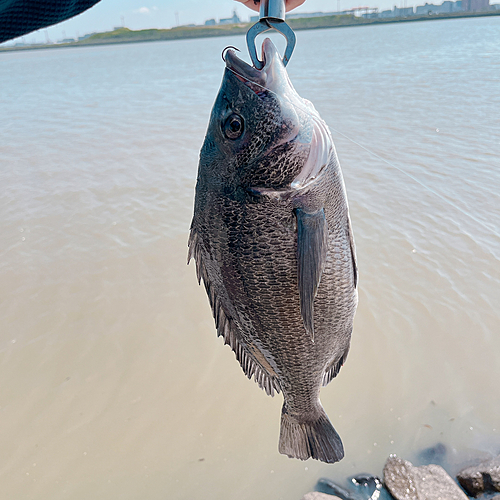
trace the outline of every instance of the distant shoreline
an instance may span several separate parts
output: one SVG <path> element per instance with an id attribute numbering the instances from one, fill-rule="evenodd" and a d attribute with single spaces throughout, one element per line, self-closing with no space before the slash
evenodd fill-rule
<path id="1" fill-rule="evenodd" d="M 4 52 L 92 46 L 114 44 L 137 43 L 171 40 L 176 40 L 241 35 L 245 34 L 252 23 L 244 23 L 235 25 L 194 26 L 177 27 L 169 29 L 153 29 L 134 31 L 127 28 L 119 28 L 114 31 L 94 34 L 83 40 L 58 44 L 50 44 L 29 45 L 10 47 L 0 47 L 0 52 Z M 484 12 L 466 12 L 417 16 L 386 18 L 376 18 L 368 19 L 351 15 L 334 15 L 310 18 L 294 18 L 287 21 L 291 28 L 296 31 L 305 30 L 388 24 L 393 23 L 429 21 L 448 19 L 456 19 L 499 16 L 500 11 L 486 11 Z"/>

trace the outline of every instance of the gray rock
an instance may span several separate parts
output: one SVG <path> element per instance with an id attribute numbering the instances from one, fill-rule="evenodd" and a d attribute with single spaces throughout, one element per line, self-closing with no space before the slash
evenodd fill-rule
<path id="1" fill-rule="evenodd" d="M 467 496 L 446 472 L 442 467 L 433 464 L 425 466 L 416 467 L 411 463 L 393 455 L 389 457 L 384 467 L 384 482 L 392 495 L 398 500 L 467 500 Z"/>
<path id="2" fill-rule="evenodd" d="M 342 500 L 338 497 L 334 496 L 320 492 L 310 492 L 305 495 L 302 499 L 303 500 Z"/>
<path id="3" fill-rule="evenodd" d="M 360 499 L 365 500 L 393 500 L 393 498 L 385 488 L 380 478 L 379 478 L 370 474 L 362 473 L 350 478 L 351 487 L 356 491 Z"/>
<path id="4" fill-rule="evenodd" d="M 461 471 L 457 476 L 459 482 L 469 495 L 476 496 L 481 493 L 494 492 L 500 492 L 500 455 L 493 459 L 483 462 L 476 466 L 469 467 Z"/>
<path id="5" fill-rule="evenodd" d="M 376 490 L 382 490 L 382 481 L 376 476 L 370 474 L 362 473 L 354 476 L 350 479 L 353 484 L 354 485 L 359 488 L 367 488 L 372 492 Z"/>
<path id="6" fill-rule="evenodd" d="M 334 482 L 327 478 L 322 478 L 317 481 L 316 487 L 317 491 L 332 495 L 337 495 L 342 500 L 360 500 L 353 495 L 347 490 L 338 485 Z"/>

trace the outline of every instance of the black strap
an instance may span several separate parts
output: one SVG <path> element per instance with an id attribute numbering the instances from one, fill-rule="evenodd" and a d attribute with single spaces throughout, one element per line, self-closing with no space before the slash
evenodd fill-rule
<path id="1" fill-rule="evenodd" d="M 0 0 L 0 43 L 61 22 L 79 14 L 88 9 L 101 0 Z"/>

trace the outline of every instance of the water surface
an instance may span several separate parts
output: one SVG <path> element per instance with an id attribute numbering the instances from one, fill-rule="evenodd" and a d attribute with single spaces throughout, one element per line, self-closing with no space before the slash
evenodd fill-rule
<path id="1" fill-rule="evenodd" d="M 219 54 L 226 45 L 246 46 L 243 37 L 47 50 L 0 54 L 0 376 L 0 475 L 5 498 L 51 499 L 227 499 L 298 500 L 322 475 L 340 480 L 354 472 L 380 473 L 389 452 L 411 459 L 420 448 L 444 442 L 456 469 L 465 455 L 500 452 L 500 360 L 500 235 L 500 19 L 484 18 L 297 32 L 298 44 L 289 67 L 290 77 L 300 95 L 311 100 L 332 130 L 346 182 L 357 246 L 360 274 L 360 300 L 349 358 L 337 379 L 321 391 L 323 404 L 344 442 L 347 457 L 336 465 L 291 460 L 277 453 L 281 397 L 270 398 L 244 376 L 230 349 L 217 337 L 205 293 L 196 283 L 194 266 L 185 266 L 187 236 L 191 217 L 198 153 L 224 68 Z"/>

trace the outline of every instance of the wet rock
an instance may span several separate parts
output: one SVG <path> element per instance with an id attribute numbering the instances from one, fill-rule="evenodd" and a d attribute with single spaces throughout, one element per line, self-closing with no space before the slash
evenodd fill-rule
<path id="1" fill-rule="evenodd" d="M 472 448 L 458 449 L 450 448 L 448 449 L 447 458 L 445 464 L 441 464 L 451 477 L 456 478 L 459 472 L 469 467 L 476 466 L 493 458 L 493 454 Z M 490 500 L 488 499 L 480 499 L 483 500 Z"/>
<path id="2" fill-rule="evenodd" d="M 361 473 L 351 478 L 351 481 L 355 486 L 373 489 L 382 489 L 382 482 L 377 476 L 373 476 L 365 473 Z"/>
<path id="3" fill-rule="evenodd" d="M 385 488 L 380 478 L 369 474 L 363 473 L 350 478 L 353 487 L 358 494 L 360 499 L 367 500 L 391 500 L 393 498 Z"/>
<path id="4" fill-rule="evenodd" d="M 326 478 L 320 479 L 316 486 L 317 490 L 328 494 L 335 495 L 342 500 L 393 500 L 393 498 L 384 486 L 380 478 L 369 474 L 359 474 L 349 479 L 349 489 L 343 488 L 331 480 Z"/>
<path id="5" fill-rule="evenodd" d="M 320 492 L 326 493 L 332 495 L 337 495 L 342 500 L 361 500 L 352 494 L 346 489 L 341 487 L 332 481 L 326 478 L 322 478 L 317 481 L 316 489 Z"/>
<path id="6" fill-rule="evenodd" d="M 305 495 L 302 499 L 303 500 L 343 500 L 338 497 L 323 493 L 319 492 L 310 492 Z"/>
<path id="7" fill-rule="evenodd" d="M 466 468 L 457 475 L 457 478 L 462 487 L 466 490 L 469 495 L 476 496 L 479 494 L 491 492 L 500 492 L 500 455 L 493 459 L 483 462 L 478 465 Z"/>
<path id="8" fill-rule="evenodd" d="M 416 467 L 410 462 L 395 456 L 390 456 L 387 461 L 384 468 L 384 482 L 392 495 L 398 500 L 467 500 L 467 496 L 446 472 L 438 465 L 433 464 L 424 466 Z"/>

